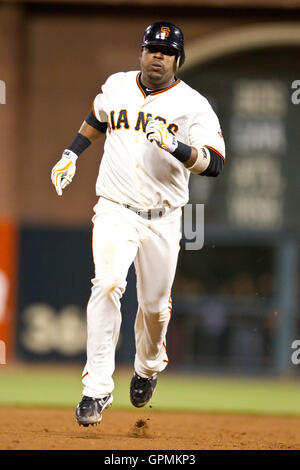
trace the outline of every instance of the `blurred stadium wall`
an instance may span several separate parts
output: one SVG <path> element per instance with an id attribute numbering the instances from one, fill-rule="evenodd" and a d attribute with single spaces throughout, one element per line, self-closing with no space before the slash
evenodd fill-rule
<path id="1" fill-rule="evenodd" d="M 50 181 L 50 171 L 90 110 L 94 97 L 107 77 L 114 72 L 138 69 L 141 35 L 148 24 L 164 18 L 182 27 L 185 37 L 187 61 L 179 75 L 208 98 L 219 116 L 227 146 L 228 161 L 222 176 L 216 180 L 191 178 L 191 203 L 205 203 L 205 247 L 198 252 L 185 250 L 183 241 L 173 293 L 173 315 L 168 334 L 169 367 L 217 372 L 299 374 L 300 366 L 292 363 L 292 341 L 300 339 L 299 304 L 299 109 L 296 80 L 300 80 L 300 1 L 270 0 L 177 0 L 161 1 L 141 0 L 122 2 L 117 0 L 63 1 L 10 1 L 0 4 L 0 103 L 0 341 L 6 345 L 7 360 L 50 361 L 83 361 L 85 356 L 85 308 L 88 300 L 93 269 L 90 241 L 92 209 L 96 202 L 95 185 L 104 137 L 80 158 L 75 181 L 59 199 Z M 127 291 L 123 301 L 123 321 L 117 357 L 119 363 L 132 362 L 134 351 L 133 327 L 136 305 L 134 272 L 130 270 Z"/>

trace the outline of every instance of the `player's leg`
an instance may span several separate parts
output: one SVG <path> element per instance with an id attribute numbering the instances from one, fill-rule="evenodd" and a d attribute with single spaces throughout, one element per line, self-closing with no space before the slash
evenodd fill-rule
<path id="1" fill-rule="evenodd" d="M 115 204 L 103 202 L 98 208 L 94 218 L 93 241 L 93 254 L 95 266 L 95 276 L 92 280 L 92 290 L 87 309 L 87 362 L 82 375 L 82 382 L 84 386 L 83 395 L 100 399 L 112 393 L 114 384 L 112 377 L 115 366 L 115 351 L 121 324 L 120 299 L 126 287 L 126 279 L 128 270 L 136 255 L 137 249 L 137 236 L 133 226 L 122 216 L 124 211 Z"/>
<path id="2" fill-rule="evenodd" d="M 142 241 L 135 262 L 137 278 L 138 310 L 135 323 L 136 352 L 134 365 L 135 371 L 140 378 L 149 378 L 164 370 L 168 363 L 166 347 L 166 334 L 171 315 L 171 290 L 175 275 L 179 250 L 179 243 L 181 236 L 181 218 L 179 213 L 169 215 L 167 219 L 153 221 L 151 225 L 154 230 L 152 236 Z M 133 382 L 138 380 L 132 378 L 131 390 L 140 383 L 147 388 L 147 383 L 139 380 L 137 384 Z M 151 387 L 155 387 L 156 383 L 150 383 Z M 134 398 L 131 402 L 137 406 L 143 406 L 134 403 Z"/>

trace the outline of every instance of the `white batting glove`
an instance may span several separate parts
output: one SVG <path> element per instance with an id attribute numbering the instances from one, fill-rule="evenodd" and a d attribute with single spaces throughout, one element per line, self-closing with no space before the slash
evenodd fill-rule
<path id="1" fill-rule="evenodd" d="M 175 151 L 178 145 L 176 137 L 171 133 L 167 130 L 167 125 L 158 120 L 152 119 L 147 122 L 146 128 L 146 137 L 150 142 L 155 141 L 159 147 L 171 153 Z"/>
<path id="2" fill-rule="evenodd" d="M 78 157 L 73 151 L 66 149 L 63 153 L 61 158 L 56 164 L 53 168 L 51 174 L 51 178 L 53 185 L 54 185 L 58 195 L 60 196 L 62 195 L 62 191 L 72 180 L 75 174 L 76 168 L 76 161 Z"/>

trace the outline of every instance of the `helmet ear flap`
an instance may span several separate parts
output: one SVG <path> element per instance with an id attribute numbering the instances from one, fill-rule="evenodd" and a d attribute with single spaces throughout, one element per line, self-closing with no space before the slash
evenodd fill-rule
<path id="1" fill-rule="evenodd" d="M 185 60 L 185 56 L 184 52 L 179 52 L 179 53 L 176 60 L 176 68 L 177 70 L 183 65 Z"/>

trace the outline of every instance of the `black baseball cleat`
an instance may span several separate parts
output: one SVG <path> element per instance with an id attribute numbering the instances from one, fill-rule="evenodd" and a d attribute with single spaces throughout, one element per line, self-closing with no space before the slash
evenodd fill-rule
<path id="1" fill-rule="evenodd" d="M 141 377 L 135 372 L 131 380 L 130 387 L 130 400 L 134 407 L 142 407 L 146 405 L 152 396 L 157 383 L 157 374 L 156 374 L 149 378 L 145 378 Z"/>
<path id="2" fill-rule="evenodd" d="M 93 398 L 84 396 L 76 408 L 76 417 L 78 424 L 86 427 L 90 425 L 98 424 L 102 419 L 102 413 L 104 409 L 109 407 L 114 399 L 111 394 L 107 396 L 102 398 Z"/>

